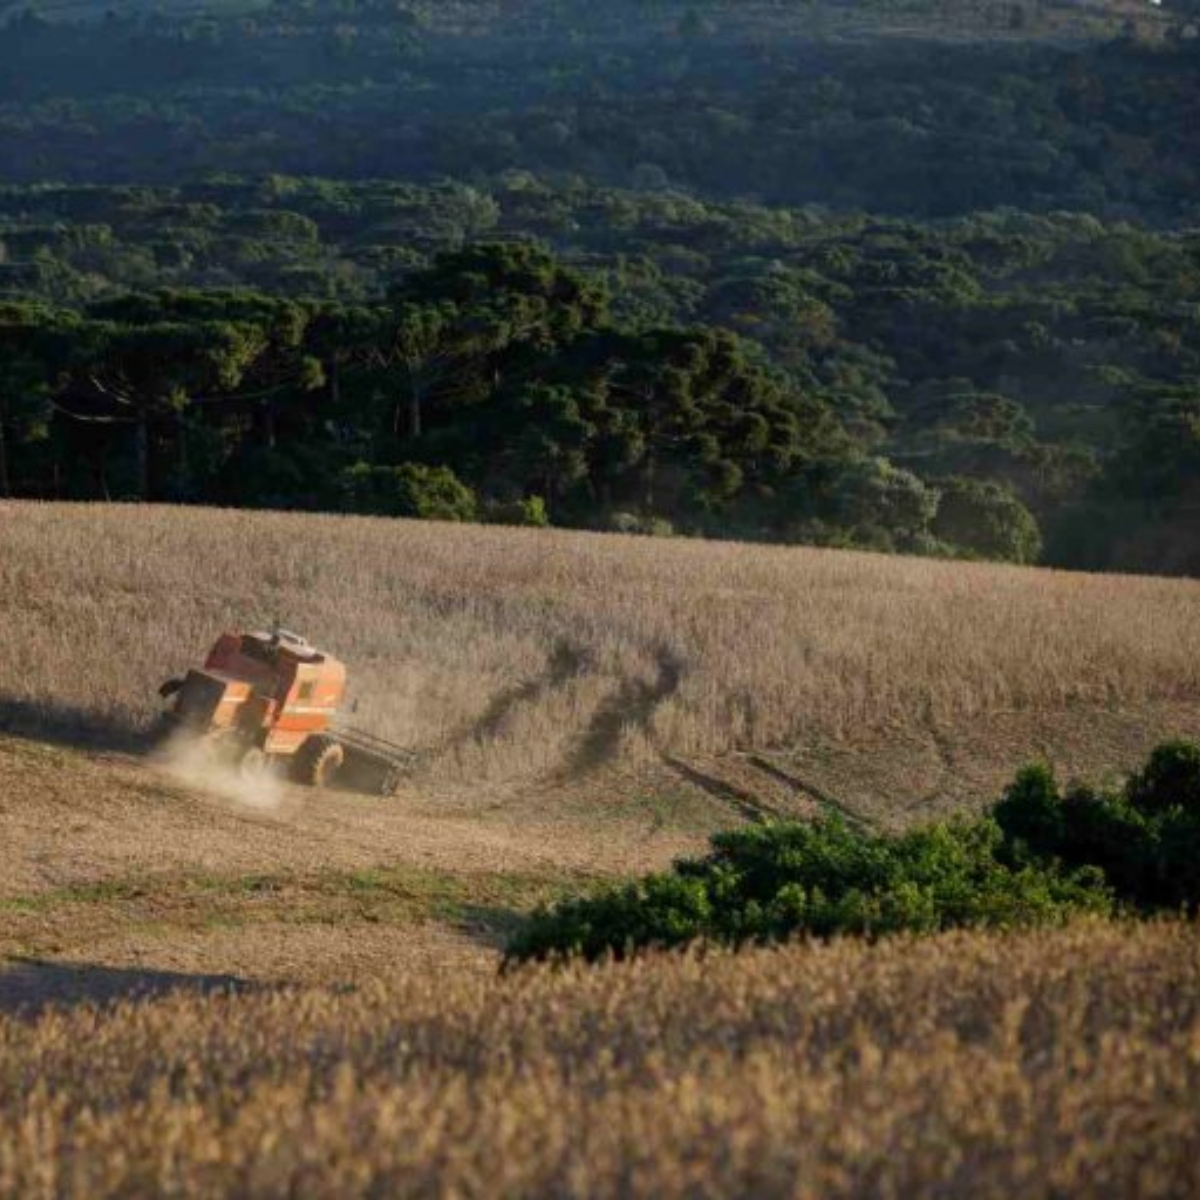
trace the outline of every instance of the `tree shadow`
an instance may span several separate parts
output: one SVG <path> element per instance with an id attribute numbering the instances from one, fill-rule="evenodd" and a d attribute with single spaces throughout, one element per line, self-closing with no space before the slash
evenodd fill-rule
<path id="1" fill-rule="evenodd" d="M 147 738 L 146 731 L 129 721 L 121 720 L 92 709 L 53 701 L 34 701 L 0 692 L 0 733 L 70 748 L 89 748 L 133 753 L 144 750 Z"/>
<path id="2" fill-rule="evenodd" d="M 874 823 L 871 819 L 856 812 L 843 802 L 806 780 L 800 778 L 792 772 L 785 771 L 762 754 L 747 754 L 747 760 L 758 769 L 795 791 L 808 796 L 830 815 L 839 817 L 852 827 L 861 831 L 868 829 Z"/>
<path id="3" fill-rule="evenodd" d="M 519 930 L 527 918 L 527 913 L 516 909 L 494 904 L 465 904 L 456 913 L 455 927 L 473 943 L 488 949 L 502 951 L 512 935 Z"/>
<path id="4" fill-rule="evenodd" d="M 257 990 L 265 986 L 231 975 L 208 975 L 137 969 L 112 968 L 90 964 L 72 964 L 32 959 L 18 959 L 0 971 L 0 1014 L 31 1019 L 52 1008 L 72 1008 L 83 1005 L 110 1006 L 122 1002 L 143 1002 L 173 994 L 222 995 Z"/>

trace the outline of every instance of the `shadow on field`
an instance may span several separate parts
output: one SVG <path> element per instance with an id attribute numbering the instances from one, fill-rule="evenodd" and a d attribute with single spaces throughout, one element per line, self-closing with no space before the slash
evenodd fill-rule
<path id="1" fill-rule="evenodd" d="M 225 994 L 253 990 L 260 985 L 231 975 L 200 975 L 150 970 L 110 968 L 88 964 L 70 964 L 24 959 L 0 970 L 0 1014 L 23 1017 L 35 1017 L 49 1008 L 69 1008 L 86 1004 L 106 1006 L 125 1001 L 144 1001 L 178 993 L 197 994 Z"/>
<path id="2" fill-rule="evenodd" d="M 19 698 L 0 692 L 0 732 L 71 748 L 82 747 L 133 753 L 145 748 L 146 734 L 131 724 L 85 708 L 56 702 L 34 701 Z"/>
<path id="3" fill-rule="evenodd" d="M 548 658 L 544 674 L 504 690 L 492 699 L 484 713 L 451 741 L 447 748 L 451 749 L 462 743 L 491 741 L 500 734 L 509 718 L 519 707 L 535 704 L 548 694 L 561 689 L 586 671 L 588 663 L 587 651 L 562 638 Z"/>
<path id="4" fill-rule="evenodd" d="M 635 678 L 624 680 L 617 689 L 593 714 L 578 744 L 558 774 L 562 780 L 572 780 L 602 766 L 616 755 L 626 730 L 648 731 L 656 710 L 678 690 L 685 674 L 685 662 L 668 645 L 654 648 L 655 676 L 653 681 Z"/>
<path id="5" fill-rule="evenodd" d="M 509 940 L 521 927 L 527 918 L 527 914 L 518 910 L 500 905 L 478 904 L 468 904 L 461 907 L 456 924 L 460 931 L 473 943 L 490 950 L 502 950 Z"/>

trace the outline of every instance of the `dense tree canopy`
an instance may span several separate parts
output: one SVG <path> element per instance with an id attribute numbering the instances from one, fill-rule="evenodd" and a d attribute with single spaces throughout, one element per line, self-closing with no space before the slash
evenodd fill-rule
<path id="1" fill-rule="evenodd" d="M 1195 399 L 1200 375 L 1197 54 L 1182 8 L 966 5 L 937 0 L 584 4 L 579 0 L 510 4 L 278 0 L 253 12 L 66 13 L 66 20 L 11 11 L 0 45 L 0 494 L 221 502 L 643 528 L 1144 570 L 1199 570 Z"/>

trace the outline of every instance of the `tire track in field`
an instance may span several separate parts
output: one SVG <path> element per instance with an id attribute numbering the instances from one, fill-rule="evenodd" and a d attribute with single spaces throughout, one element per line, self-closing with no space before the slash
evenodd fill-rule
<path id="1" fill-rule="evenodd" d="M 750 822 L 760 824 L 780 816 L 778 812 L 766 804 L 752 792 L 701 770 L 681 759 L 664 754 L 661 761 L 687 782 L 719 801 L 730 806 Z"/>
<path id="2" fill-rule="evenodd" d="M 958 769 L 952 743 L 942 731 L 938 723 L 931 704 L 927 704 L 921 723 L 929 740 L 931 749 L 936 760 L 938 773 L 936 781 L 919 797 L 908 805 L 910 811 L 923 812 L 932 806 L 944 794 L 947 784 L 956 774 Z"/>
<path id="3" fill-rule="evenodd" d="M 861 831 L 870 828 L 874 823 L 871 819 L 857 812 L 843 801 L 839 800 L 826 791 L 788 771 L 784 770 L 761 754 L 750 753 L 743 756 L 744 760 L 756 769 L 802 795 L 809 797 L 828 814 L 836 815 L 852 827 Z"/>
<path id="4" fill-rule="evenodd" d="M 627 730 L 648 733 L 655 713 L 679 688 L 686 673 L 686 663 L 672 647 L 661 643 L 652 648 L 656 674 L 652 680 L 638 678 L 626 679 L 592 714 L 575 746 L 554 776 L 560 782 L 576 779 L 592 772 L 615 758 Z"/>
<path id="5" fill-rule="evenodd" d="M 563 689 L 588 670 L 590 660 L 588 652 L 582 647 L 565 638 L 559 641 L 548 658 L 545 670 L 533 678 L 504 689 L 494 696 L 482 714 L 446 739 L 429 757 L 441 758 L 467 745 L 492 741 L 498 738 L 513 715 L 521 709 L 537 705 L 554 693 Z"/>

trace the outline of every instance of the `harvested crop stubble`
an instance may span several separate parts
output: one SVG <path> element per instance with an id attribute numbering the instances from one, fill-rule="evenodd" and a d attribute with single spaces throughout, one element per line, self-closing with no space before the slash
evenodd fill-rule
<path id="1" fill-rule="evenodd" d="M 51 726 L 121 738 L 152 716 L 160 679 L 201 657 L 219 628 L 282 619 L 350 661 L 363 725 L 425 751 L 431 776 L 474 780 L 583 770 L 603 762 L 909 731 L 998 711 L 1044 711 L 1075 703 L 1123 705 L 1200 697 L 1200 583 L 1096 576 L 803 549 L 332 517 L 168 508 L 0 503 L 0 615 L 6 669 L 0 687 L 0 724 L 42 732 Z"/>
<path id="2" fill-rule="evenodd" d="M 44 1015 L 36 1024 L 0 1019 L 0 1195 L 7 1197 L 506 1195 L 749 1195 L 776 1196 L 1038 1195 L 1180 1197 L 1200 1190 L 1200 939 L 1194 925 L 1083 925 L 1013 936 L 962 934 L 868 946 L 850 942 L 698 957 L 655 957 L 605 969 L 540 970 L 497 979 L 411 977 L 349 995 L 310 991 L 173 999 L 115 1010 Z"/>

